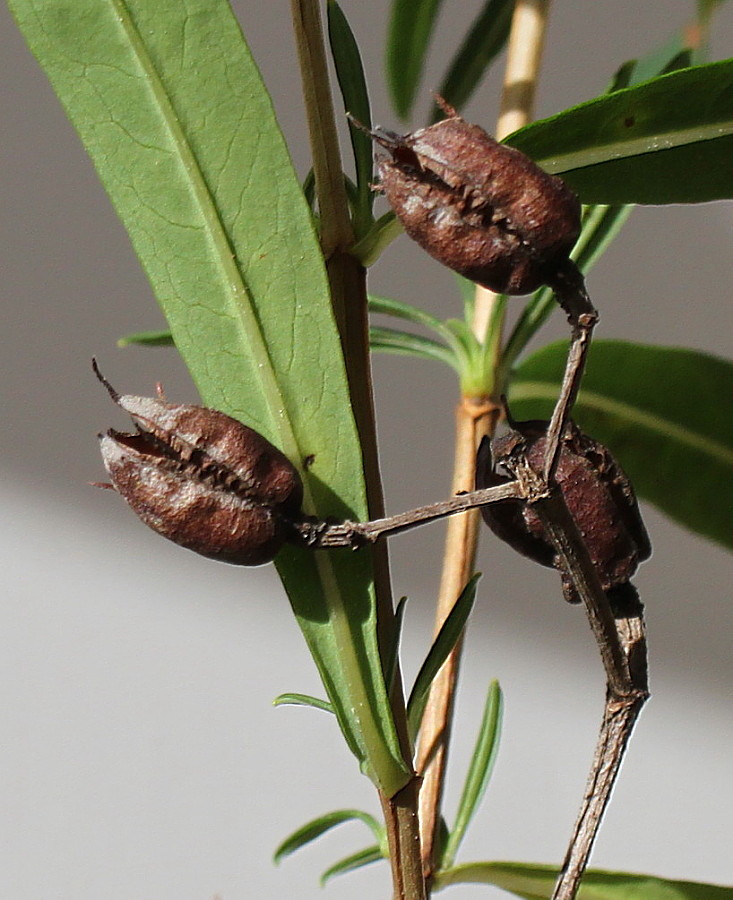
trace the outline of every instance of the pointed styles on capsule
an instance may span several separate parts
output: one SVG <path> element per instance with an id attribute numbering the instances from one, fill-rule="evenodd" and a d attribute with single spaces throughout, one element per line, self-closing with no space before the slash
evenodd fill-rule
<path id="1" fill-rule="evenodd" d="M 581 206 L 575 194 L 558 178 L 549 175 L 520 151 L 497 142 L 480 127 L 465 121 L 451 107 L 443 105 L 448 117 L 432 126 L 401 136 L 385 130 L 369 131 L 374 141 L 389 154 L 377 156 L 378 183 L 408 235 L 439 261 L 468 278 L 494 291 L 511 294 L 526 294 L 551 281 L 565 268 L 580 231 Z"/>
<path id="2" fill-rule="evenodd" d="M 303 490 L 299 474 L 290 461 L 261 435 L 222 412 L 196 406 L 170 404 L 161 399 L 119 394 L 101 374 L 95 360 L 93 369 L 115 403 L 130 415 L 137 430 L 131 434 L 110 430 L 99 436 L 103 460 L 115 490 L 120 493 L 143 522 L 164 537 L 207 557 L 239 565 L 257 565 L 270 561 L 293 532 L 293 522 L 300 519 Z"/>

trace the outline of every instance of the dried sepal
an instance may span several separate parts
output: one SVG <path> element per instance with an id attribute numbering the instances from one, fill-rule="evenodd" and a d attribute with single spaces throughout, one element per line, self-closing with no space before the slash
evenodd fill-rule
<path id="1" fill-rule="evenodd" d="M 137 432 L 128 434 L 111 429 L 99 437 L 102 457 L 115 490 L 120 493 L 143 522 L 161 535 L 204 556 L 237 565 L 258 565 L 272 560 L 285 541 L 293 534 L 293 523 L 301 518 L 303 491 L 301 477 L 290 461 L 260 434 L 224 413 L 198 406 L 169 404 L 162 399 L 118 394 L 94 365 L 94 369 L 115 402 L 131 416 Z"/>
<path id="2" fill-rule="evenodd" d="M 602 585 L 615 609 L 622 610 L 637 599 L 636 590 L 630 582 L 639 564 L 651 556 L 651 546 L 631 483 L 608 449 L 582 432 L 572 423 L 567 423 L 561 439 L 555 480 L 585 543 Z M 558 568 L 562 573 L 563 593 L 568 602 L 579 602 L 573 583 L 564 572 L 540 520 L 529 503 L 509 499 L 481 509 L 484 521 L 498 537 L 520 553 L 543 565 Z M 491 487 L 508 480 L 496 471 L 497 464 L 513 474 L 518 460 L 524 460 L 538 473 L 542 473 L 545 455 L 547 422 L 534 420 L 513 424 L 513 430 L 491 444 L 485 437 L 477 453 L 477 488 Z"/>
<path id="3" fill-rule="evenodd" d="M 390 153 L 377 159 L 380 187 L 408 234 L 437 260 L 464 276 L 495 291 L 510 294 L 526 294 L 545 284 L 553 284 L 559 275 L 572 266 L 568 256 L 580 232 L 581 207 L 576 195 L 558 178 L 549 175 L 520 151 L 497 142 L 478 126 L 465 121 L 446 105 L 449 117 L 432 126 L 402 136 L 386 131 L 371 132 L 373 139 Z"/>

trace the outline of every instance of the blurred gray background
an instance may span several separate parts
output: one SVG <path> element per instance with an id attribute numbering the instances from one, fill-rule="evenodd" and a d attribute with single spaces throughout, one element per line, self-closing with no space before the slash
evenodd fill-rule
<path id="1" fill-rule="evenodd" d="M 332 861 L 370 843 L 365 829 L 349 824 L 275 869 L 269 860 L 278 840 L 307 819 L 335 807 L 358 806 L 377 812 L 373 791 L 342 744 L 331 719 L 313 711 L 270 707 L 280 691 L 322 692 L 272 567 L 243 571 L 197 558 L 150 534 L 113 495 L 86 486 L 103 475 L 94 434 L 121 419 L 89 371 L 93 353 L 115 385 L 126 392 L 149 394 L 159 379 L 175 401 L 195 401 L 194 390 L 172 350 L 115 349 L 118 336 L 164 324 L 130 245 L 50 88 L 3 6 L 0 10 L 0 175 L 2 238 L 2 466 L 0 650 L 1 896 L 18 900 L 239 900 L 245 898 L 388 897 L 387 867 L 374 866 L 320 890 L 316 877 Z M 597 866 L 733 884 L 731 848 L 731 656 L 733 563 L 724 550 L 687 534 L 646 508 L 655 553 L 636 581 L 647 604 L 653 697 L 643 714 L 592 861 Z M 582 792 L 602 707 L 603 674 L 583 613 L 561 601 L 558 579 L 486 538 L 479 554 L 485 576 L 467 645 L 447 808 L 453 811 L 488 683 L 498 676 L 506 693 L 505 727 L 496 773 L 460 858 L 559 862 Z M 689 346 L 730 357 L 733 322 L 729 294 L 733 229 L 729 203 L 703 206 L 639 209 L 591 276 L 590 290 L 603 315 L 599 335 Z M 661 42 L 693 13 L 689 1 L 555 0 L 536 115 L 547 115 L 601 92 L 617 65 Z M 450 372 L 420 361 L 380 356 L 374 361 L 387 506 L 395 511 L 447 496 L 456 387 Z M 234 2 L 268 84 L 300 172 L 307 168 L 307 149 L 287 3 Z M 392 542 L 395 590 L 411 597 L 405 636 L 405 671 L 412 678 L 429 642 L 443 528 L 435 525 Z M 418 303 L 446 316 L 459 314 L 452 279 L 402 238 L 373 270 L 372 289 Z M 342 2 L 364 51 L 376 122 L 396 127 L 384 90 L 381 55 L 387 2 Z M 421 122 L 443 67 L 479 1 L 445 2 L 417 122 Z M 501 69 L 499 65 L 466 114 L 491 129 L 495 120 Z M 733 3 L 718 15 L 712 58 L 733 56 Z M 489 888 L 459 887 L 453 897 L 500 896 Z M 567 333 L 558 313 L 543 338 Z"/>

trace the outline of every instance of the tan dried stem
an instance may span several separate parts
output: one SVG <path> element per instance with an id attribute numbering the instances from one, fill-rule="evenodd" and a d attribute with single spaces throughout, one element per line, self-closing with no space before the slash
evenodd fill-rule
<path id="1" fill-rule="evenodd" d="M 424 872 L 429 883 L 437 862 L 435 855 L 456 685 L 462 649 L 460 641 L 447 660 L 433 684 L 419 738 L 416 766 L 424 781 L 420 794 L 420 823 Z M 500 114 L 496 131 L 498 140 L 530 121 L 533 111 L 535 91 L 544 42 L 549 0 L 517 0 L 511 27 Z M 439 630 L 474 570 L 478 537 L 479 513 L 472 511 L 452 518 L 447 525 L 442 575 L 436 610 L 435 635 Z M 473 489 L 475 482 L 475 461 L 478 445 L 484 435 L 493 433 L 500 414 L 498 396 L 463 397 L 456 411 L 456 429 L 452 488 L 453 492 Z M 484 340 L 497 296 L 490 291 L 477 286 L 472 327 L 479 340 Z M 501 340 L 496 334 L 497 359 L 493 362 L 496 368 Z"/>

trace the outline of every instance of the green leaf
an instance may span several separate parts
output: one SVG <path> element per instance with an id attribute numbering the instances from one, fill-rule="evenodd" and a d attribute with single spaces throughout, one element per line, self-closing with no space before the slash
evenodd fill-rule
<path id="1" fill-rule="evenodd" d="M 372 845 L 344 858 L 325 870 L 320 879 L 321 887 L 324 887 L 329 880 L 338 875 L 343 875 L 361 868 L 366 865 L 380 861 L 386 857 L 379 846 Z"/>
<path id="2" fill-rule="evenodd" d="M 471 327 L 465 320 L 452 318 L 445 321 L 444 325 L 459 343 L 468 351 L 473 351 L 478 348 L 478 341 Z"/>
<path id="3" fill-rule="evenodd" d="M 399 330 L 377 326 L 371 326 L 369 331 L 370 337 L 370 346 L 372 351 L 415 356 L 440 362 L 453 368 L 460 373 L 460 362 L 449 348 L 431 339 Z"/>
<path id="4" fill-rule="evenodd" d="M 677 70 L 690 67 L 695 64 L 692 49 L 683 45 L 684 31 L 679 31 L 674 33 L 669 42 L 642 59 L 629 61 L 620 67 L 614 77 L 609 93 L 639 84 L 656 77 Z"/>
<path id="5" fill-rule="evenodd" d="M 733 59 L 665 74 L 638 86 L 608 94 L 532 124 L 514 133 L 506 142 L 528 154 L 550 173 L 561 175 L 586 203 L 622 204 L 629 203 L 652 204 L 702 202 L 733 197 Z"/>
<path id="6" fill-rule="evenodd" d="M 410 114 L 423 71 L 425 58 L 442 0 L 393 0 L 386 47 L 386 70 L 388 86 L 394 107 L 400 118 L 406 119 Z"/>
<path id="7" fill-rule="evenodd" d="M 651 876 L 589 869 L 584 874 L 581 887 L 577 896 L 578 900 L 733 900 L 733 888 L 703 883 L 669 880 Z M 557 869 L 549 866 L 503 862 L 480 862 L 462 865 L 436 874 L 435 887 L 439 889 L 455 884 L 469 883 L 494 885 L 528 900 L 546 900 L 551 897 L 558 873 Z"/>
<path id="8" fill-rule="evenodd" d="M 280 695 L 273 700 L 273 705 L 277 707 L 286 705 L 297 706 L 305 706 L 334 714 L 333 705 L 327 701 L 310 695 L 295 693 L 285 693 Z"/>
<path id="9" fill-rule="evenodd" d="M 117 346 L 121 348 L 132 345 L 152 347 L 167 346 L 165 347 L 175 346 L 171 333 L 168 329 L 164 331 L 151 331 L 134 333 L 118 339 Z"/>
<path id="10" fill-rule="evenodd" d="M 303 181 L 302 188 L 304 196 L 309 207 L 313 210 L 315 207 L 316 198 L 315 197 L 315 173 L 313 168 L 311 167 Z"/>
<path id="11" fill-rule="evenodd" d="M 503 48 L 508 37 L 515 0 L 486 0 L 466 35 L 462 44 L 452 60 L 438 92 L 440 96 L 459 111 L 467 103 L 490 65 Z M 435 122 L 443 116 L 442 110 L 436 105 L 432 110 L 431 121 Z"/>
<path id="12" fill-rule="evenodd" d="M 375 263 L 389 244 L 403 233 L 403 226 L 391 210 L 378 218 L 364 236 L 350 249 L 350 253 L 365 267 L 369 267 Z"/>
<path id="13" fill-rule="evenodd" d="M 368 300 L 370 313 L 387 315 L 406 320 L 431 330 L 448 342 L 454 343 L 453 331 L 441 320 L 430 313 L 408 303 L 391 298 L 370 294 Z"/>
<path id="14" fill-rule="evenodd" d="M 345 110 L 367 129 L 371 129 L 371 118 L 369 98 L 359 49 L 347 19 L 336 0 L 328 0 L 328 34 L 337 77 L 343 100 Z M 363 235 L 373 223 L 372 209 L 374 197 L 371 186 L 373 179 L 373 151 L 371 137 L 349 121 L 350 137 L 354 156 L 357 188 L 357 198 L 354 224 L 357 236 Z"/>
<path id="15" fill-rule="evenodd" d="M 272 440 L 300 469 L 305 483 L 305 508 L 309 514 L 365 519 L 367 510 L 360 451 L 323 261 L 311 217 L 264 86 L 227 0 L 11 0 L 12 12 L 71 118 L 128 233 L 169 323 L 174 340 L 206 404 L 232 414 Z M 390 795 L 411 777 L 400 750 L 383 681 L 376 632 L 371 566 L 368 554 L 343 552 L 318 553 L 289 546 L 275 561 L 347 741 L 366 772 Z"/>
<path id="16" fill-rule="evenodd" d="M 573 417 L 590 435 L 608 445 L 630 477 L 638 494 L 687 528 L 733 549 L 733 524 L 730 513 L 733 506 L 733 417 L 729 413 L 733 399 L 733 362 L 696 351 L 605 340 L 592 343 L 588 365 Z M 541 349 L 518 366 L 509 392 L 512 412 L 517 418 L 550 418 L 567 355 L 567 342 L 558 342 Z"/>
<path id="17" fill-rule="evenodd" d="M 407 601 L 407 595 L 400 598 L 395 609 L 393 624 L 393 632 L 385 661 L 385 682 L 391 692 L 396 674 L 399 655 L 399 649 Z"/>
<path id="18" fill-rule="evenodd" d="M 632 206 L 611 206 L 600 204 L 584 207 L 581 233 L 571 255 L 585 275 L 618 234 L 631 212 Z M 638 60 L 633 60 L 623 65 L 613 79 L 609 89 L 609 93 L 638 84 L 646 79 L 680 67 L 689 61 L 691 50 L 687 47 L 688 29 L 677 30 L 667 43 Z M 557 306 L 553 292 L 548 288 L 542 288 L 536 293 L 525 307 L 517 321 L 505 348 L 498 375 L 499 390 L 503 391 L 502 382 L 523 349 Z"/>
<path id="19" fill-rule="evenodd" d="M 476 284 L 463 276 L 453 273 L 454 279 L 458 287 L 463 304 L 464 312 L 464 321 L 468 323 L 473 321 L 475 306 Z"/>
<path id="20" fill-rule="evenodd" d="M 661 75 L 707 62 L 705 48 L 700 46 L 699 40 L 702 29 L 699 23 L 697 28 L 687 25 L 674 31 L 665 43 L 656 47 L 639 59 L 630 60 L 621 66 L 614 76 L 609 92 L 637 85 Z"/>
<path id="21" fill-rule="evenodd" d="M 441 667 L 460 638 L 473 606 L 480 573 L 476 573 L 466 584 L 443 624 L 428 653 L 419 671 L 409 698 L 407 707 L 408 729 L 413 742 L 418 732 L 432 683 Z"/>
<path id="22" fill-rule="evenodd" d="M 287 837 L 277 848 L 274 853 L 274 861 L 277 863 L 338 825 L 351 821 L 360 821 L 367 825 L 375 837 L 379 845 L 382 845 L 385 839 L 384 827 L 370 814 L 356 809 L 343 809 L 331 812 L 310 821 Z"/>
<path id="23" fill-rule="evenodd" d="M 442 860 L 442 866 L 448 867 L 452 865 L 467 828 L 481 802 L 490 779 L 498 750 L 503 710 L 503 698 L 499 683 L 494 679 L 489 687 L 482 720 L 461 796 L 454 826 L 448 837 Z"/>
<path id="24" fill-rule="evenodd" d="M 585 208 L 580 236 L 571 254 L 583 274 L 587 274 L 617 235 L 633 209 L 631 206 L 610 206 L 596 205 Z M 558 306 L 554 294 L 549 288 L 543 287 L 534 294 L 521 313 L 506 344 L 502 359 L 498 380 L 500 385 L 522 351 L 530 340 Z"/>

